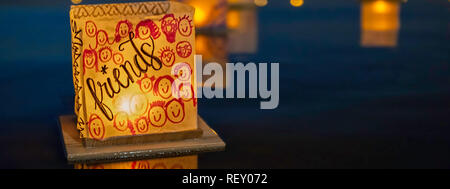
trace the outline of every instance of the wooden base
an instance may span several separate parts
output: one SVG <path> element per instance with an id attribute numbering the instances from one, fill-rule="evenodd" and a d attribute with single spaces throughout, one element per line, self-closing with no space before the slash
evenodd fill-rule
<path id="1" fill-rule="evenodd" d="M 123 145 L 116 145 L 92 147 L 85 147 L 81 138 L 79 138 L 79 133 L 76 128 L 75 117 L 74 115 L 65 115 L 59 117 L 59 124 L 61 131 L 67 160 L 69 164 L 80 163 L 85 163 L 89 164 L 94 163 L 105 163 L 119 161 L 129 161 L 145 159 L 168 157 L 188 155 L 196 154 L 205 152 L 222 151 L 225 149 L 225 144 L 213 129 L 211 129 L 199 115 L 198 118 L 198 127 L 201 131 L 201 135 L 197 138 L 192 138 L 180 140 L 161 141 L 146 143 L 138 143 Z"/>
<path id="2" fill-rule="evenodd" d="M 93 147 L 110 146 L 119 145 L 134 144 L 138 144 L 154 142 L 169 141 L 182 140 L 192 138 L 196 138 L 201 137 L 203 133 L 202 129 L 199 128 L 195 130 L 180 131 L 176 132 L 159 133 L 140 135 L 129 136 L 125 136 L 111 137 L 107 139 L 101 140 L 96 140 L 88 138 L 82 139 L 84 146 L 89 148 Z M 76 120 L 74 116 L 74 121 Z"/>

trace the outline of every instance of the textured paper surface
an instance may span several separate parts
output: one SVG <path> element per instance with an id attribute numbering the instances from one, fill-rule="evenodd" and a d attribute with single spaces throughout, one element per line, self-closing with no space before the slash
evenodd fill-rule
<path id="1" fill-rule="evenodd" d="M 195 30 L 193 21 L 194 9 L 190 6 L 181 3 L 171 2 L 146 2 L 140 3 L 86 5 L 71 6 L 70 15 L 72 41 L 73 77 L 75 92 L 75 112 L 77 116 L 77 127 L 82 138 L 89 138 L 100 140 L 115 136 L 125 136 L 197 129 L 197 108 L 194 58 L 195 50 Z"/>
<path id="2" fill-rule="evenodd" d="M 168 158 L 164 158 L 145 160 L 130 161 L 113 163 L 95 164 L 75 164 L 74 167 L 76 169 L 198 169 L 198 155 L 193 155 L 191 156 L 185 156 Z"/>

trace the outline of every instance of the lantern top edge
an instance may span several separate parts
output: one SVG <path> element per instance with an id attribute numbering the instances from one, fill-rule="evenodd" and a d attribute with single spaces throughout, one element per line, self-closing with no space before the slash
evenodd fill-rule
<path id="1" fill-rule="evenodd" d="M 73 5 L 70 6 L 70 16 L 77 19 L 80 18 L 94 18 L 103 17 L 126 16 L 154 16 L 161 15 L 178 12 L 194 12 L 195 8 L 187 4 L 178 2 L 170 1 L 151 1 L 149 2 L 140 2 L 122 3 L 100 4 L 95 4 Z"/>

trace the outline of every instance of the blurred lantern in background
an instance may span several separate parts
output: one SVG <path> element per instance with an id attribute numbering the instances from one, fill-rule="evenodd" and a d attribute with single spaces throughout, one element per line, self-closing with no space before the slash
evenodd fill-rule
<path id="1" fill-rule="evenodd" d="M 253 4 L 247 0 L 234 0 L 237 2 L 230 3 L 228 12 L 227 13 L 227 23 L 228 33 L 227 35 L 229 40 L 227 49 L 229 53 L 254 53 L 257 51 L 258 39 L 258 26 L 257 7 Z"/>
<path id="2" fill-rule="evenodd" d="M 257 6 L 262 7 L 267 5 L 268 4 L 268 0 L 254 0 L 254 4 Z"/>
<path id="3" fill-rule="evenodd" d="M 212 28 L 225 27 L 225 23 L 227 7 L 227 0 L 171 0 L 185 3 L 195 7 L 195 16 L 194 14 L 195 26 L 198 28 Z"/>
<path id="4" fill-rule="evenodd" d="M 399 16 L 400 10 L 400 1 L 396 0 L 363 0 L 361 3 L 361 46 L 366 47 L 394 47 L 397 45 L 397 41 L 398 31 L 400 27 L 400 20 Z"/>
<path id="5" fill-rule="evenodd" d="M 83 1 L 81 0 L 72 0 L 70 1 L 74 4 L 79 4 Z"/>
<path id="6" fill-rule="evenodd" d="M 303 5 L 304 1 L 302 0 L 290 0 L 290 4 L 295 7 L 299 7 Z"/>

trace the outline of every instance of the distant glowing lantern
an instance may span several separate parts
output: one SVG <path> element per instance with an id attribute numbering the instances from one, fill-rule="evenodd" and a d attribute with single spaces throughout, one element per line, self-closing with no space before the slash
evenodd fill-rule
<path id="1" fill-rule="evenodd" d="M 304 1 L 302 0 L 290 0 L 290 4 L 295 7 L 299 7 L 303 5 L 304 3 Z"/>
<path id="2" fill-rule="evenodd" d="M 198 155 L 193 155 L 191 156 L 185 156 L 177 157 L 163 158 L 144 160 L 129 161 L 123 162 L 112 163 L 92 164 L 75 164 L 74 167 L 76 169 L 198 169 Z"/>
<path id="3" fill-rule="evenodd" d="M 227 13 L 226 21 L 227 25 L 227 28 L 231 29 L 235 29 L 239 27 L 240 25 L 240 14 L 238 10 L 229 10 Z"/>
<path id="4" fill-rule="evenodd" d="M 227 10 L 227 4 L 226 0 L 206 0 L 208 1 L 202 0 L 171 0 L 173 1 L 177 1 L 185 3 L 190 5 L 194 7 L 195 9 L 195 13 L 194 18 L 196 21 L 195 23 L 196 27 L 211 27 L 224 26 L 225 22 L 225 14 Z"/>
<path id="5" fill-rule="evenodd" d="M 361 6 L 361 45 L 365 47 L 372 47 L 370 46 L 379 47 L 392 47 L 396 46 L 397 42 L 397 34 L 400 27 L 400 20 L 399 16 L 400 8 L 400 2 L 393 0 L 363 0 Z"/>
<path id="6" fill-rule="evenodd" d="M 195 70 L 194 61 L 195 47 L 194 8 L 181 3 L 165 2 L 126 3 L 118 4 L 78 5 L 72 6 L 70 11 L 72 42 L 72 49 L 73 79 L 75 90 L 75 112 L 77 116 L 77 126 L 81 137 L 87 140 L 102 141 L 112 138 L 121 137 L 138 136 L 160 133 L 191 131 L 197 129 L 197 111 Z"/>
<path id="7" fill-rule="evenodd" d="M 259 6 L 260 7 L 266 6 L 268 4 L 268 0 L 254 0 L 255 5 Z"/>
<path id="8" fill-rule="evenodd" d="M 242 7 L 244 8 L 230 9 L 227 13 L 227 25 L 229 30 L 228 34 L 228 46 L 227 50 L 231 53 L 254 53 L 257 51 L 258 33 L 258 26 L 257 9 L 250 7 Z"/>
<path id="9" fill-rule="evenodd" d="M 81 0 L 71 0 L 72 3 L 77 4 L 79 4 L 83 1 Z"/>

